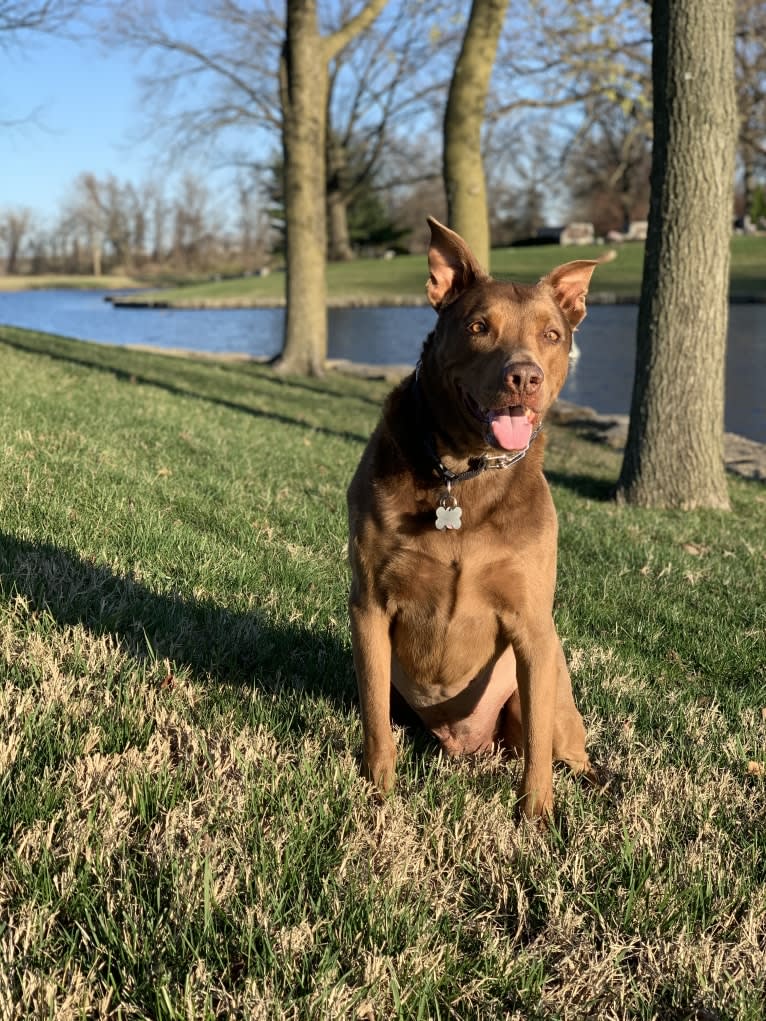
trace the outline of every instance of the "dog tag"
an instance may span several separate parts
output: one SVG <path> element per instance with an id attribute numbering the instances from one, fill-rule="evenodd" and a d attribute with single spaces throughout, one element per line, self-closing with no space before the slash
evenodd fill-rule
<path id="1" fill-rule="evenodd" d="M 456 500 L 450 493 L 449 488 L 446 493 L 441 497 L 439 504 L 436 510 L 436 516 L 435 525 L 438 530 L 456 530 L 461 528 L 462 508 L 458 505 Z"/>

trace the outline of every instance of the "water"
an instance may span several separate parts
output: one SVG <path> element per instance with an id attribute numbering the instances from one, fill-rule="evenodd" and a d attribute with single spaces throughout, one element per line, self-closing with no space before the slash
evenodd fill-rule
<path id="1" fill-rule="evenodd" d="M 184 348 L 192 351 L 273 356 L 279 351 L 285 311 L 278 309 L 188 310 L 140 309 L 116 309 L 103 300 L 104 292 L 49 291 L 0 293 L 0 322 L 97 342 L 116 344 L 145 344 L 163 348 Z M 577 338 L 582 355 L 573 367 L 561 396 L 604 413 L 628 413 L 633 377 L 637 308 L 633 306 L 592 306 Z M 431 308 L 332 309 L 329 314 L 329 357 L 379 364 L 414 364 L 423 340 L 436 320 Z M 766 443 L 766 305 L 732 305 L 730 311 L 725 420 L 726 429 Z"/>

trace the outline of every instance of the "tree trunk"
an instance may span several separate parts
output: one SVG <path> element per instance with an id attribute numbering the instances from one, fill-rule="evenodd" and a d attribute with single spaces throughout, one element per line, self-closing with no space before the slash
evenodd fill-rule
<path id="1" fill-rule="evenodd" d="M 102 246 L 100 241 L 96 237 L 91 237 L 90 242 L 91 260 L 92 274 L 96 277 L 102 276 Z"/>
<path id="2" fill-rule="evenodd" d="M 327 350 L 326 269 L 326 126 L 329 62 L 376 18 L 387 0 L 368 0 L 361 10 L 330 36 L 321 36 L 318 26 L 316 0 L 287 0 L 285 42 L 280 67 L 280 92 L 284 165 L 284 193 L 286 236 L 286 317 L 283 349 L 274 366 L 281 372 L 320 376 L 324 369 Z"/>
<path id="3" fill-rule="evenodd" d="M 500 34 L 504 21 L 509 0 L 473 0 L 471 11 L 460 54 L 451 80 L 444 121 L 443 173 L 448 206 L 448 222 L 450 227 L 462 236 L 484 268 L 489 269 L 490 236 L 485 177 L 481 154 L 481 135 L 490 80 Z"/>
<path id="4" fill-rule="evenodd" d="M 6 250 L 7 248 L 5 271 L 6 275 L 14 275 L 17 271 L 17 266 L 20 247 L 20 239 L 12 233 L 10 233 L 6 242 Z"/>
<path id="5" fill-rule="evenodd" d="M 748 146 L 742 153 L 743 171 L 743 216 L 748 217 L 752 217 L 752 211 L 753 201 L 758 185 L 754 154 Z"/>
<path id="6" fill-rule="evenodd" d="M 321 375 L 327 352 L 325 173 L 325 124 L 328 81 L 327 62 L 317 24 L 316 0 L 288 0 L 286 34 L 280 77 L 283 124 L 284 188 L 286 227 L 286 319 L 283 351 L 276 365 L 281 371 L 309 375 Z"/>
<path id="7" fill-rule="evenodd" d="M 339 190 L 329 190 L 327 196 L 327 210 L 329 237 L 328 252 L 329 261 L 351 261 L 355 257 L 351 244 L 348 223 L 348 208 L 345 195 Z"/>
<path id="8" fill-rule="evenodd" d="M 328 256 L 331 261 L 350 261 L 355 257 L 351 246 L 348 223 L 348 216 L 346 155 L 342 144 L 328 138 L 327 163 L 327 217 L 329 237 L 328 242 Z"/>
<path id="9" fill-rule="evenodd" d="M 644 506 L 686 508 L 702 507 L 729 508 L 723 461 L 724 366 L 728 315 L 728 295 L 734 158 L 737 124 L 734 84 L 734 0 L 654 0 L 652 12 L 654 110 L 654 141 L 651 177 L 651 201 L 638 326 L 636 366 L 628 439 L 616 496 L 619 501 Z"/>

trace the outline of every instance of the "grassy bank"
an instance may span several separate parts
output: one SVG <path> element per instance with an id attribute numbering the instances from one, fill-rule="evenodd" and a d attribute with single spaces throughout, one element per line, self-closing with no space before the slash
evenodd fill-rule
<path id="1" fill-rule="evenodd" d="M 390 261 L 369 259 L 330 264 L 327 270 L 328 297 L 331 304 L 374 304 L 423 302 L 426 273 L 424 256 L 400 256 Z M 138 297 L 136 301 L 159 301 L 176 306 L 226 307 L 278 303 L 284 299 L 284 274 L 276 272 L 268 276 L 222 280 L 199 285 L 170 288 Z M 604 254 L 604 246 L 562 249 L 556 246 L 499 249 L 492 252 L 492 271 L 496 276 L 522 282 L 534 282 L 559 263 L 576 258 L 597 258 Z M 766 260 L 766 237 L 734 238 L 732 244 L 731 293 L 733 298 L 755 298 L 766 301 L 766 276 L 763 271 Z M 636 299 L 640 292 L 644 245 L 630 244 L 618 248 L 618 258 L 612 263 L 599 268 L 593 291 L 608 300 Z"/>
<path id="2" fill-rule="evenodd" d="M 594 756 L 614 777 L 609 793 L 595 794 L 558 772 L 559 831 L 547 836 L 513 822 L 516 763 L 444 761 L 425 737 L 400 732 L 401 772 L 396 795 L 380 806 L 358 774 L 360 739 L 346 615 L 344 488 L 377 416 L 385 385 L 335 376 L 319 381 L 277 379 L 262 367 L 176 359 L 0 328 L 0 713 L 3 739 L 0 745 L 0 1015 L 4 1018 L 525 1018 L 763 1018 L 766 935 L 766 673 L 765 487 L 731 479 L 732 514 L 619 511 L 604 499 L 618 469 L 617 455 L 566 430 L 550 429 L 547 463 L 562 526 L 557 614 Z"/>
<path id="3" fill-rule="evenodd" d="M 40 275 L 0 275 L 0 293 L 29 290 L 52 289 L 81 290 L 117 290 L 142 287 L 141 281 L 134 277 L 121 274 L 109 274 L 101 276 L 56 274 L 42 274 Z"/>

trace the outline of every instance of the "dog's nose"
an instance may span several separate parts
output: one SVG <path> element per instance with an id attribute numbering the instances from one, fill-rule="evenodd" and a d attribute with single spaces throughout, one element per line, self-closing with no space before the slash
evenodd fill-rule
<path id="1" fill-rule="evenodd" d="M 544 380 L 544 373 L 542 368 L 534 362 L 519 362 L 510 362 L 505 368 L 505 379 L 506 387 L 512 392 L 520 395 L 527 394 L 532 394 L 537 391 Z"/>

